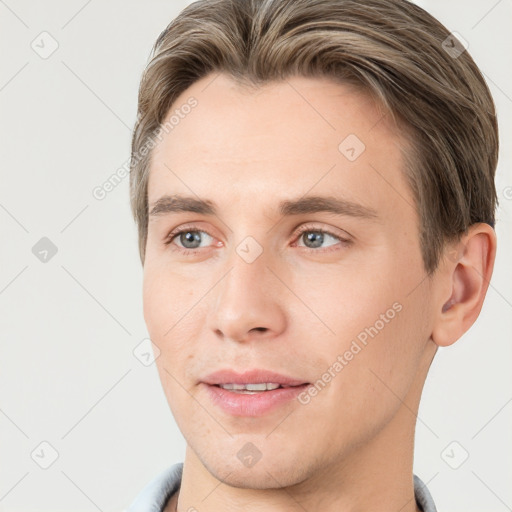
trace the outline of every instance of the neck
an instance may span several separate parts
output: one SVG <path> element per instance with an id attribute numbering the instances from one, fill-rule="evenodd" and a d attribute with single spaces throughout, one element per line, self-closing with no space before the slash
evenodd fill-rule
<path id="1" fill-rule="evenodd" d="M 392 419 L 366 442 L 356 447 L 342 457 L 326 456 L 323 465 L 321 459 L 312 462 L 312 466 L 319 468 L 303 479 L 299 478 L 293 485 L 281 486 L 275 478 L 264 488 L 252 488 L 230 485 L 230 473 L 222 481 L 214 476 L 216 468 L 206 468 L 192 448 L 187 444 L 180 490 L 167 505 L 166 512 L 182 512 L 198 510 L 202 512 L 229 512 L 243 510 L 247 512 L 301 512 L 320 509 L 324 512 L 354 512 L 365 511 L 394 512 L 420 512 L 414 496 L 413 468 L 414 436 L 415 422 L 425 376 L 421 370 L 417 378 Z M 223 467 L 223 461 L 219 461 L 219 467 Z"/>
<path id="2" fill-rule="evenodd" d="M 233 487 L 216 479 L 203 465 L 191 448 L 187 445 L 180 491 L 169 511 L 183 512 L 197 510 L 204 512 L 227 512 L 243 510 L 249 512 L 264 510 L 270 512 L 301 512 L 321 509 L 325 512 L 349 512 L 378 510 L 380 512 L 419 512 L 414 496 L 413 474 L 412 469 L 414 432 L 410 432 L 397 440 L 386 428 L 369 443 L 353 452 L 349 458 L 336 466 L 326 466 L 309 479 L 287 487 L 268 489 L 253 489 Z M 400 413 L 411 415 L 409 410 Z"/>

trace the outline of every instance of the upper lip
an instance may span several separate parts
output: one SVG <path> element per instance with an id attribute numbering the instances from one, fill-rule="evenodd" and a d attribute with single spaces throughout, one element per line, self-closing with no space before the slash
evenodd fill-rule
<path id="1" fill-rule="evenodd" d="M 239 373 L 229 369 L 221 369 L 223 370 L 216 371 L 208 375 L 201 380 L 205 383 L 211 385 L 227 384 L 276 383 L 281 385 L 292 386 L 307 384 L 307 382 L 303 380 L 297 379 L 274 372 L 261 369 L 253 369 Z"/>

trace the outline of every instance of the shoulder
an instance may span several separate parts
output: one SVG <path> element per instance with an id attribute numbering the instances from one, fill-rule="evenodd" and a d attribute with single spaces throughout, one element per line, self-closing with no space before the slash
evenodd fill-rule
<path id="1" fill-rule="evenodd" d="M 437 512 L 434 501 L 425 483 L 417 476 L 413 474 L 414 484 L 414 488 L 415 498 L 418 505 L 423 512 Z"/>
<path id="2" fill-rule="evenodd" d="M 171 496 L 180 488 L 183 467 L 183 463 L 177 463 L 167 468 L 146 484 L 136 497 L 132 504 L 122 512 L 162 512 L 163 509 L 170 496 Z"/>

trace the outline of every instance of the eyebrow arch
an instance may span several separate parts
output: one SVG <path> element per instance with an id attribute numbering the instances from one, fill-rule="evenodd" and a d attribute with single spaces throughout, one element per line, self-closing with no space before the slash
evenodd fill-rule
<path id="1" fill-rule="evenodd" d="M 321 212 L 326 212 L 346 216 L 356 217 L 366 219 L 378 219 L 378 214 L 373 208 L 361 205 L 348 200 L 329 196 L 307 196 L 292 200 L 285 200 L 280 202 L 278 207 L 279 213 L 283 216 L 289 216 Z M 210 200 L 199 199 L 194 197 L 175 194 L 176 195 L 165 195 L 161 197 L 152 204 L 149 216 L 153 217 L 176 212 L 191 212 L 205 215 L 216 216 L 218 212 L 214 202 Z"/>

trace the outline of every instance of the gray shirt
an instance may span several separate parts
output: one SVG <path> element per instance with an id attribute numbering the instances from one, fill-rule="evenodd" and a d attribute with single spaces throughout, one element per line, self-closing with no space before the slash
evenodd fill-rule
<path id="1" fill-rule="evenodd" d="M 148 483 L 138 495 L 135 500 L 124 512 L 162 512 L 170 497 L 180 488 L 183 467 L 183 463 L 176 463 L 159 474 L 158 476 Z M 416 501 L 420 509 L 424 512 L 436 512 L 436 508 L 433 500 L 425 484 L 414 474 L 414 489 Z"/>

